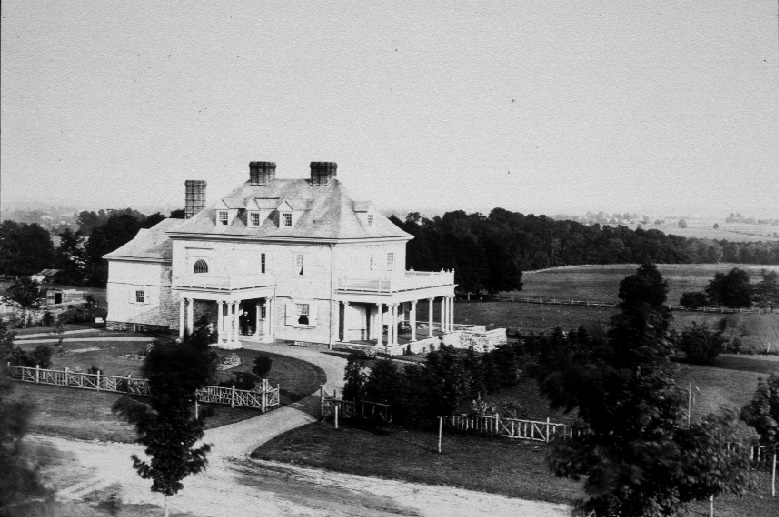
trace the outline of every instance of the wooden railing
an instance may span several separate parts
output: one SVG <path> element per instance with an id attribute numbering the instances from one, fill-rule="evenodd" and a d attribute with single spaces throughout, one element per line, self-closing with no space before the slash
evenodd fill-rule
<path id="1" fill-rule="evenodd" d="M 443 417 L 445 425 L 454 429 L 462 431 L 474 432 L 480 434 L 503 436 L 510 438 L 524 439 L 548 443 L 553 439 L 559 437 L 566 438 L 577 437 L 587 433 L 587 428 L 551 422 L 549 418 L 545 421 L 539 421 L 510 418 L 502 418 L 498 415 L 478 416 L 453 415 L 448 417 Z"/>
<path id="2" fill-rule="evenodd" d="M 353 278 L 345 277 L 338 280 L 337 289 L 342 290 L 390 293 L 430 287 L 437 287 L 454 285 L 454 275 L 453 271 L 430 272 L 421 272 L 410 270 L 396 276 L 392 276 L 373 278 Z"/>
<path id="3" fill-rule="evenodd" d="M 226 290 L 246 288 L 271 286 L 275 285 L 275 276 L 270 274 L 242 275 L 238 274 L 222 276 L 218 275 L 200 274 L 189 274 L 174 276 L 173 283 L 175 287 L 193 287 Z"/>
<path id="4" fill-rule="evenodd" d="M 390 405 L 368 401 L 350 401 L 337 398 L 337 392 L 334 388 L 332 395 L 322 386 L 320 389 L 320 417 L 322 420 L 334 416 L 337 408 L 339 418 L 355 418 L 376 419 L 390 423 L 392 422 L 392 414 Z"/>
<path id="5" fill-rule="evenodd" d="M 93 374 L 69 371 L 69 369 L 59 370 L 44 369 L 36 367 L 12 366 L 9 363 L 8 368 L 12 379 L 23 382 L 56 386 L 87 389 L 133 395 L 150 396 L 149 382 L 145 379 L 136 379 L 129 375 L 125 377 L 119 376 L 106 376 L 99 373 Z M 231 405 L 231 407 L 246 407 L 258 409 L 264 412 L 280 405 L 280 386 L 272 387 L 265 378 L 254 390 L 242 390 L 233 388 L 217 386 L 207 386 L 197 391 L 197 398 L 198 402 Z"/>

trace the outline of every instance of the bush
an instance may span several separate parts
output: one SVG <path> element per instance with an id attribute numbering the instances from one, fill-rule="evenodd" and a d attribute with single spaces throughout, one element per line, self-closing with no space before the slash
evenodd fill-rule
<path id="1" fill-rule="evenodd" d="M 706 306 L 708 302 L 707 298 L 705 294 L 701 292 L 686 292 L 682 294 L 680 301 L 680 305 L 684 307 L 693 308 L 697 308 L 701 307 Z"/>
<path id="2" fill-rule="evenodd" d="M 88 374 L 96 375 L 97 374 L 104 375 L 104 371 L 93 364 L 86 372 Z"/>
<path id="3" fill-rule="evenodd" d="M 254 365 L 252 369 L 253 374 L 260 378 L 265 378 L 272 368 L 273 363 L 273 359 L 269 356 L 265 355 L 260 355 L 256 357 L 253 363 Z"/>
<path id="4" fill-rule="evenodd" d="M 16 346 L 11 353 L 8 359 L 13 366 L 20 366 L 33 367 L 38 366 L 45 369 L 49 368 L 51 364 L 51 357 L 53 354 L 52 348 L 47 345 L 39 345 L 31 352 L 27 352 Z"/>
<path id="5" fill-rule="evenodd" d="M 231 378 L 220 382 L 218 386 L 232 388 L 243 390 L 250 390 L 254 389 L 259 378 L 253 374 L 248 372 L 236 372 L 232 374 Z"/>
<path id="6" fill-rule="evenodd" d="M 698 325 L 693 322 L 692 326 L 684 329 L 681 334 L 679 346 L 685 353 L 689 362 L 694 364 L 707 365 L 713 364 L 717 356 L 722 352 L 724 339 L 718 334 L 712 333 L 707 325 Z"/>
<path id="7" fill-rule="evenodd" d="M 726 347 L 726 351 L 729 353 L 738 354 L 741 352 L 741 348 L 742 344 L 739 337 L 735 337 L 730 341 Z"/>

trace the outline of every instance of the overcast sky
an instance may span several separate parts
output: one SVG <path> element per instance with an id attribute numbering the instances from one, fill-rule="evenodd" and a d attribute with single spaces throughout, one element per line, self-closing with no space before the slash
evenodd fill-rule
<path id="1" fill-rule="evenodd" d="M 278 177 L 307 177 L 311 161 L 337 161 L 338 175 L 356 199 L 371 199 L 381 208 L 428 210 L 459 209 L 488 213 L 495 206 L 532 214 L 582 213 L 588 210 L 674 214 L 724 215 L 732 211 L 764 217 L 779 217 L 779 50 L 777 0 L 690 0 L 646 1 L 356 2 L 140 2 L 3 0 L 2 5 L 2 115 L 1 162 L 3 204 L 22 199 L 112 207 L 173 203 L 183 206 L 184 179 L 206 179 L 209 204 L 247 178 L 249 160 L 276 161 Z"/>

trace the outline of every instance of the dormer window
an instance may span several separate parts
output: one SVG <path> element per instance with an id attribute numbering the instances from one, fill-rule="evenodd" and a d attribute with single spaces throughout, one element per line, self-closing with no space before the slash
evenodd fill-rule
<path id="1" fill-rule="evenodd" d="M 228 211 L 226 210 L 220 210 L 218 211 L 217 212 L 217 224 L 224 225 L 228 225 Z"/>
<path id="2" fill-rule="evenodd" d="M 251 214 L 250 212 L 250 226 L 255 227 L 259 227 L 260 225 L 260 213 L 256 212 L 252 212 Z"/>
<path id="3" fill-rule="evenodd" d="M 282 227 L 292 227 L 292 214 L 290 213 L 283 213 L 282 216 Z"/>
<path id="4" fill-rule="evenodd" d="M 367 222 L 369 227 L 372 227 L 373 225 L 374 216 L 372 215 L 368 215 L 367 218 Z"/>
<path id="5" fill-rule="evenodd" d="M 194 270 L 194 274 L 203 274 L 208 273 L 208 266 L 205 260 L 200 259 L 195 262 L 193 270 Z"/>

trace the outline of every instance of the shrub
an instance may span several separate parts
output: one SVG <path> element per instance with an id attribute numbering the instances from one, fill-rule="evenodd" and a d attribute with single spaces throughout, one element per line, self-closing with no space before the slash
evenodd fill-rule
<path id="1" fill-rule="evenodd" d="M 270 356 L 264 355 L 260 355 L 254 359 L 252 371 L 258 378 L 265 378 L 272 368 L 273 360 Z"/>
<path id="2" fill-rule="evenodd" d="M 706 306 L 708 302 L 707 298 L 705 294 L 701 292 L 686 292 L 682 294 L 680 301 L 680 305 L 684 307 L 692 308 L 696 308 Z"/>
<path id="3" fill-rule="evenodd" d="M 86 372 L 88 374 L 96 375 L 97 374 L 104 375 L 104 371 L 93 364 Z"/>
<path id="4" fill-rule="evenodd" d="M 725 350 L 729 353 L 740 354 L 741 350 L 742 343 L 739 337 L 734 337 L 728 344 Z"/>
<path id="5" fill-rule="evenodd" d="M 16 346 L 11 353 L 8 359 L 13 366 L 20 366 L 33 367 L 38 366 L 41 368 L 49 368 L 51 364 L 51 357 L 53 354 L 52 348 L 47 345 L 39 345 L 31 352 L 27 352 Z"/>
<path id="6" fill-rule="evenodd" d="M 694 364 L 709 365 L 713 364 L 716 358 L 721 352 L 723 348 L 723 340 L 720 334 L 712 333 L 707 325 L 697 325 L 694 321 L 692 326 L 684 329 L 681 334 L 679 346 L 685 353 L 689 362 Z"/>
<path id="7" fill-rule="evenodd" d="M 254 389 L 259 378 L 253 374 L 248 372 L 235 372 L 229 379 L 219 382 L 218 386 L 233 388 L 243 390 L 250 390 Z"/>

